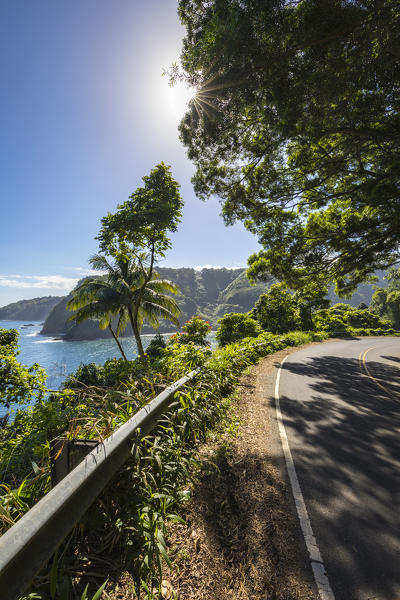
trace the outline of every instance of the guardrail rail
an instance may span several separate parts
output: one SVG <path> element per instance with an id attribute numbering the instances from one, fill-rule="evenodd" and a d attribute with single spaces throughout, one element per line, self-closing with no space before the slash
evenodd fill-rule
<path id="1" fill-rule="evenodd" d="M 196 369 L 177 381 L 152 400 L 102 442 L 89 454 L 61 481 L 0 538 L 0 583 L 1 597 L 5 600 L 15 600 L 23 593 L 34 577 L 52 556 L 57 548 L 131 454 L 132 442 L 137 432 L 142 436 L 150 432 L 172 401 L 175 392 L 193 378 L 200 370 Z"/>

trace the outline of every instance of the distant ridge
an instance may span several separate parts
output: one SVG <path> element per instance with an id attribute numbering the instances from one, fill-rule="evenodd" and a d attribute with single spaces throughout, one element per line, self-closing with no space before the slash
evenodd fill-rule
<path id="1" fill-rule="evenodd" d="M 159 267 L 157 271 L 162 278 L 170 279 L 179 286 L 181 292 L 176 298 L 182 312 L 179 320 L 181 325 L 193 315 L 198 315 L 208 320 L 213 328 L 217 328 L 217 319 L 227 312 L 246 312 L 253 306 L 259 295 L 267 290 L 269 286 L 263 283 L 251 287 L 245 275 L 245 269 L 205 268 L 198 270 L 191 268 L 177 268 Z M 68 320 L 72 313 L 66 310 L 66 305 L 71 295 L 61 300 L 53 309 L 46 320 L 42 330 L 44 335 L 61 335 L 68 340 L 78 340 L 102 338 L 108 338 L 111 334 L 106 330 L 100 330 L 96 321 L 89 320 L 79 324 L 75 324 Z M 163 322 L 160 328 L 161 333 L 177 330 L 171 323 Z M 141 333 L 154 333 L 153 329 L 145 325 Z M 130 328 L 126 329 L 125 335 L 132 335 Z"/>
<path id="2" fill-rule="evenodd" d="M 0 320 L 41 320 L 39 321 L 45 320 L 53 308 L 55 306 L 62 300 L 63 296 L 46 296 L 26 300 L 22 300 L 12 303 L 0 308 Z"/>
<path id="3" fill-rule="evenodd" d="M 162 278 L 170 279 L 178 285 L 182 293 L 176 297 L 182 312 L 180 319 L 180 325 L 195 314 L 208 320 L 214 329 L 218 327 L 217 320 L 228 312 L 247 312 L 253 307 L 260 294 L 264 293 L 269 287 L 271 283 L 261 283 L 251 286 L 246 277 L 245 269 L 207 268 L 200 270 L 192 268 L 175 268 L 161 267 L 157 269 Z M 66 305 L 71 295 L 61 297 L 46 297 L 16 302 L 0 309 L 0 319 L 19 320 L 46 320 L 41 333 L 51 336 L 62 336 L 68 340 L 86 340 L 109 337 L 109 331 L 100 330 L 96 321 L 89 320 L 78 325 L 68 319 L 73 314 L 66 310 Z M 362 302 L 369 304 L 373 293 L 372 284 L 361 284 L 350 300 L 339 299 L 331 289 L 328 294 L 332 303 L 345 302 L 357 307 Z M 160 329 L 164 333 L 176 330 L 171 323 L 162 323 Z M 144 325 L 142 333 L 154 333 L 150 327 Z M 383 273 L 377 273 L 380 280 L 378 284 L 385 286 L 387 281 L 382 281 Z M 124 335 L 132 335 L 129 327 Z"/>

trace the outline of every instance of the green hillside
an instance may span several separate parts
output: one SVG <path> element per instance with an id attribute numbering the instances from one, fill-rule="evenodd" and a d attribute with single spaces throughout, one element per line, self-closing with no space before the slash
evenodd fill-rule
<path id="1" fill-rule="evenodd" d="M 37 321 L 45 320 L 51 311 L 62 299 L 62 297 L 54 296 L 47 296 L 26 300 L 22 300 L 12 303 L 0 308 L 0 320 L 16 320 L 21 321 L 25 320 L 30 321 L 30 320 Z"/>
<path id="2" fill-rule="evenodd" d="M 177 269 L 164 267 L 158 269 L 160 276 L 171 280 L 178 285 L 181 291 L 177 298 L 178 303 L 182 311 L 180 318 L 180 325 L 194 315 L 198 315 L 208 320 L 214 330 L 218 327 L 217 320 L 228 312 L 247 312 L 253 307 L 258 297 L 268 289 L 271 283 L 261 283 L 251 286 L 246 276 L 245 269 L 203 269 L 199 271 L 192 268 L 181 268 Z M 71 295 L 61 299 L 53 309 L 47 318 L 41 333 L 48 335 L 63 335 L 65 339 L 76 340 L 107 338 L 111 335 L 107 330 L 100 330 L 96 321 L 88 320 L 77 325 L 67 319 L 72 315 L 65 307 Z M 329 295 L 332 303 L 343 302 L 356 306 L 362 302 L 369 304 L 373 293 L 372 284 L 361 284 L 350 300 L 339 299 L 331 289 Z M 170 323 L 163 322 L 160 328 L 161 332 L 172 332 L 177 329 Z M 153 333 L 153 329 L 145 325 L 142 333 Z M 132 335 L 131 328 L 127 328 L 125 335 Z"/>
<path id="3" fill-rule="evenodd" d="M 226 312 L 247 312 L 261 293 L 267 289 L 266 284 L 250 286 L 245 275 L 245 269 L 203 269 L 199 271 L 192 268 L 158 268 L 161 277 L 171 280 L 178 285 L 181 291 L 177 298 L 178 303 L 182 311 L 180 318 L 181 325 L 195 314 L 209 320 L 213 328 L 217 328 L 217 319 Z M 65 308 L 71 294 L 61 300 L 52 310 L 43 327 L 42 333 L 48 335 L 62 335 L 71 340 L 93 339 L 101 337 L 109 337 L 109 331 L 99 329 L 95 321 L 89 320 L 77 325 L 67 319 L 72 315 Z M 172 332 L 177 329 L 170 323 L 161 323 L 160 332 Z M 142 333 L 151 333 L 155 330 L 145 325 Z M 126 329 L 125 335 L 131 335 L 130 327 Z"/>

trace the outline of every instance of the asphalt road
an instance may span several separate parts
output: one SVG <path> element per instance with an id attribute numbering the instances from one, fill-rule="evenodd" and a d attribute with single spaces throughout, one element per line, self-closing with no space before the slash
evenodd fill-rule
<path id="1" fill-rule="evenodd" d="M 315 345 L 290 355 L 283 366 L 280 383 L 280 402 L 283 419 L 297 473 L 314 533 L 324 561 L 331 586 L 336 600 L 400 600 L 400 338 L 378 338 L 374 337 Z"/>

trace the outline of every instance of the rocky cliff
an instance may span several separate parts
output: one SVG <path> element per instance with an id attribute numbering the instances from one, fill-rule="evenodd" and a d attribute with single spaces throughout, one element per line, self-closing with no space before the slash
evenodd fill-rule
<path id="1" fill-rule="evenodd" d="M 158 272 L 162 278 L 170 279 L 179 286 L 181 292 L 176 298 L 182 312 L 179 320 L 181 324 L 194 315 L 198 315 L 208 320 L 215 329 L 217 325 L 217 319 L 227 312 L 246 312 L 253 306 L 259 295 L 267 289 L 267 284 L 259 284 L 252 287 L 247 280 L 244 269 L 204 269 L 200 271 L 190 268 L 159 268 Z M 96 321 L 89 320 L 78 325 L 69 320 L 71 314 L 66 308 L 70 295 L 61 300 L 53 309 L 43 325 L 42 333 L 46 335 L 62 335 L 65 339 L 79 340 L 111 337 L 108 331 L 99 329 Z M 160 332 L 172 332 L 177 329 L 170 323 L 162 322 Z M 153 333 L 153 329 L 145 325 L 141 333 Z M 124 335 L 132 335 L 131 329 L 128 327 Z"/>

